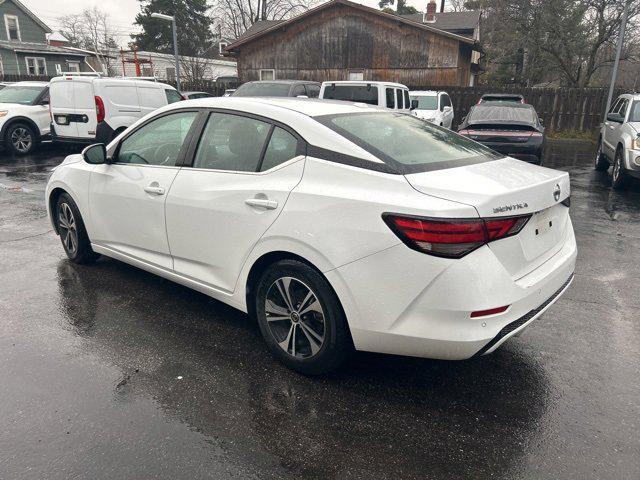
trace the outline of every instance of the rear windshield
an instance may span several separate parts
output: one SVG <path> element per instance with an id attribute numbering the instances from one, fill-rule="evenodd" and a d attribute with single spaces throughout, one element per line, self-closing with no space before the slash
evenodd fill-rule
<path id="1" fill-rule="evenodd" d="M 478 143 L 474 142 L 447 129 L 440 127 L 409 114 L 389 112 L 332 115 L 316 117 L 318 121 L 361 147 L 391 166 L 397 171 L 404 174 L 448 168 L 493 160 L 503 156 Z"/>
<path id="2" fill-rule="evenodd" d="M 262 96 L 271 97 L 288 97 L 290 89 L 290 84 L 286 83 L 246 83 L 239 87 L 233 94 L 233 96 L 244 97 Z"/>
<path id="3" fill-rule="evenodd" d="M 421 110 L 438 110 L 438 96 L 410 96 L 411 100 L 418 100 L 418 105 L 416 109 Z"/>
<path id="4" fill-rule="evenodd" d="M 325 88 L 323 96 L 324 99 L 331 99 L 357 102 L 375 105 L 378 105 L 378 87 L 370 85 L 341 85 L 327 84 Z"/>
<path id="5" fill-rule="evenodd" d="M 45 87 L 27 86 L 8 86 L 0 90 L 0 103 L 10 103 L 26 105 L 31 105 L 42 92 Z"/>
<path id="6" fill-rule="evenodd" d="M 535 124 L 536 120 L 536 116 L 534 108 L 501 106 L 489 105 L 484 105 L 480 104 L 473 107 L 469 114 L 468 123 L 514 123 Z"/>

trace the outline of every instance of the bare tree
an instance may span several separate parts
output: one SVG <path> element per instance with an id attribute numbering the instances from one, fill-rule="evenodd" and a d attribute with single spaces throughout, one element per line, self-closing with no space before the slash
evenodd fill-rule
<path id="1" fill-rule="evenodd" d="M 299 14 L 303 12 L 319 2 L 319 0 L 213 0 L 213 13 L 214 22 L 220 26 L 223 34 L 234 38 L 238 37 L 259 20 L 283 20 Z"/>

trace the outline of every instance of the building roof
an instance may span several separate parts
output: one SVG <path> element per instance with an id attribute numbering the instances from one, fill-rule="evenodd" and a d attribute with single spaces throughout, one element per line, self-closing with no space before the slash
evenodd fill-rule
<path id="1" fill-rule="evenodd" d="M 435 14 L 435 22 L 434 22 L 428 24 L 442 30 L 448 31 L 473 30 L 479 24 L 481 13 L 480 11 L 465 11 L 461 12 L 444 12 Z M 416 22 L 423 23 L 423 13 L 418 13 L 416 14 L 412 14 L 400 15 L 404 18 Z"/>
<path id="2" fill-rule="evenodd" d="M 226 47 L 225 51 L 229 53 L 247 42 L 252 41 L 280 28 L 293 24 L 315 14 L 339 4 L 377 15 L 424 30 L 439 34 L 447 37 L 452 38 L 464 43 L 472 44 L 476 43 L 473 39 L 460 35 L 446 31 L 436 27 L 429 23 L 422 23 L 421 18 L 419 22 L 399 16 L 391 14 L 347 0 L 330 0 L 297 16 L 285 21 L 265 21 L 271 24 L 262 24 L 262 22 L 257 22 L 234 42 Z"/>
<path id="3" fill-rule="evenodd" d="M 47 35 L 47 39 L 50 41 L 66 42 L 70 42 L 69 41 L 61 32 L 57 31 Z"/>
<path id="4" fill-rule="evenodd" d="M 80 51 L 74 51 L 71 49 L 64 47 L 53 46 L 41 43 L 7 41 L 6 41 L 0 41 L 0 49 L 3 49 L 21 53 L 47 54 L 60 55 L 81 57 L 85 57 L 87 54 Z"/>
<path id="5" fill-rule="evenodd" d="M 43 22 L 30 10 L 23 4 L 18 0 L 11 0 L 15 5 L 27 15 L 42 28 L 44 29 L 46 33 L 50 33 L 53 31 Z M 5 0 L 0 0 L 0 4 L 4 3 Z"/>
<path id="6" fill-rule="evenodd" d="M 263 31 L 269 28 L 282 23 L 286 20 L 262 20 L 255 23 L 251 26 L 241 35 L 233 42 L 241 40 L 254 35 Z"/>

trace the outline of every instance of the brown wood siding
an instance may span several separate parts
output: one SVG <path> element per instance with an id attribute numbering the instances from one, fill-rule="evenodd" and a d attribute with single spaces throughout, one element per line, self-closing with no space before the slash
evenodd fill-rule
<path id="1" fill-rule="evenodd" d="M 238 60 L 238 72 L 241 81 L 259 80 L 260 69 L 276 69 L 276 79 L 300 79 L 320 81 L 348 79 L 349 70 L 363 70 L 365 80 L 395 81 L 409 85 L 469 85 L 471 47 L 454 39 L 342 5 L 337 5 L 291 25 L 285 30 L 277 30 L 239 47 Z"/>

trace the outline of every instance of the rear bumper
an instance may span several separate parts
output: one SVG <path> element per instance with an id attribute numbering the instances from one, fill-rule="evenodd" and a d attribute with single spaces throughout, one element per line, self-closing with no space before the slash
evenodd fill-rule
<path id="1" fill-rule="evenodd" d="M 484 145 L 500 153 L 525 161 L 538 164 L 541 162 L 542 158 L 543 142 L 533 141 L 525 143 L 499 143 L 485 142 L 479 141 Z"/>
<path id="2" fill-rule="evenodd" d="M 489 247 L 485 246 L 458 260 L 440 259 L 410 250 L 403 244 L 326 273 L 327 277 L 336 290 L 345 308 L 356 349 L 384 353 L 453 360 L 460 360 L 492 352 L 508 338 L 519 333 L 543 313 L 566 289 L 572 280 L 577 252 L 572 226 L 569 221 L 568 230 L 561 247 L 553 256 L 522 278 L 513 278 L 498 260 Z M 508 305 L 508 309 L 502 313 L 476 318 L 470 318 L 471 312 L 499 307 Z"/>
<path id="3" fill-rule="evenodd" d="M 85 144 L 87 145 L 97 143 L 102 143 L 107 144 L 113 137 L 114 130 L 106 123 L 102 122 L 97 125 L 95 137 L 81 137 L 59 136 L 55 130 L 55 125 L 52 121 L 50 125 L 51 137 L 53 142 L 57 143 L 78 144 Z"/>

